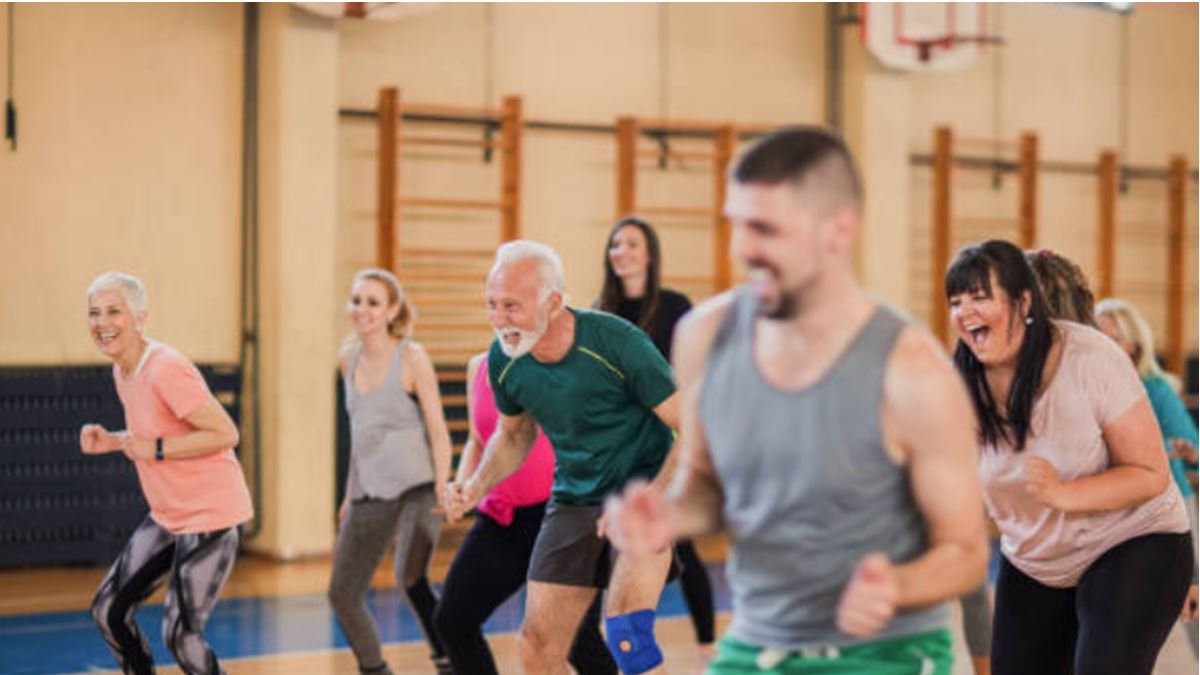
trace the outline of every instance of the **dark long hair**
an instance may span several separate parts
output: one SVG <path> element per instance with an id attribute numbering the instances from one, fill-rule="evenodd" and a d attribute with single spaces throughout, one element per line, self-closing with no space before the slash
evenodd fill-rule
<path id="1" fill-rule="evenodd" d="M 616 314 L 620 302 L 626 298 L 623 284 L 614 271 L 608 252 L 617 233 L 626 226 L 636 226 L 642 233 L 646 241 L 648 256 L 647 276 L 641 311 L 635 322 L 645 332 L 650 333 L 660 303 L 661 287 L 661 251 L 658 237 L 655 231 L 649 223 L 635 216 L 629 215 L 618 220 L 611 229 L 605 241 L 604 256 L 604 278 L 600 296 L 594 304 L 595 309 Z"/>
<path id="2" fill-rule="evenodd" d="M 991 297 L 993 293 L 991 277 L 992 272 L 1013 303 L 1013 317 L 1021 322 L 1029 318 L 1018 354 L 1014 378 L 1002 413 L 993 397 L 986 380 L 984 366 L 964 342 L 959 339 L 954 352 L 954 362 L 967 385 L 980 426 L 980 437 L 984 444 L 994 446 L 1001 437 L 1010 442 L 1017 452 L 1023 450 L 1030 431 L 1032 411 L 1053 339 L 1053 330 L 1046 302 L 1038 283 L 1021 249 L 1007 241 L 990 240 L 961 249 L 945 274 L 945 293 L 947 300 L 961 293 L 982 291 Z M 1027 317 L 1021 317 L 1017 309 L 1024 293 L 1028 293 L 1031 300 Z"/>

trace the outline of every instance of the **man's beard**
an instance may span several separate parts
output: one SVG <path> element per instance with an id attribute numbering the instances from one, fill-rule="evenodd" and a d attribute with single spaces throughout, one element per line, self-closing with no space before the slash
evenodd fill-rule
<path id="1" fill-rule="evenodd" d="M 548 327 L 548 312 L 540 317 L 534 330 L 526 330 L 510 327 L 494 330 L 503 352 L 509 358 L 514 359 L 529 353 L 545 334 Z M 510 346 L 505 339 L 505 334 L 514 332 L 520 335 L 520 341 L 514 346 Z"/>

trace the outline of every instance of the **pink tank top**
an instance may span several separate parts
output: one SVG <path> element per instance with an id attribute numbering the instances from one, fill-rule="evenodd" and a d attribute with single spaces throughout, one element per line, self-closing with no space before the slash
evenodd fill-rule
<path id="1" fill-rule="evenodd" d="M 545 502 L 549 499 L 553 479 L 554 463 L 553 448 L 539 426 L 534 444 L 523 464 L 518 470 L 495 486 L 481 501 L 477 508 L 502 525 L 509 526 L 513 518 L 513 509 Z M 470 414 L 471 423 L 485 446 L 497 427 L 499 413 L 496 407 L 488 375 L 488 366 L 486 356 L 480 363 L 473 384 L 473 399 Z"/>

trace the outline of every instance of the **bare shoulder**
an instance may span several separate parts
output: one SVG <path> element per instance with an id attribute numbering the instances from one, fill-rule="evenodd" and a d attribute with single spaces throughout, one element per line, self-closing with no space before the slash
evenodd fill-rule
<path id="1" fill-rule="evenodd" d="M 733 304 L 735 293 L 731 290 L 717 295 L 694 306 L 680 321 L 676 329 L 674 337 L 673 352 L 676 369 L 692 370 L 691 366 L 705 357 L 717 332 Z"/>
<path id="2" fill-rule="evenodd" d="M 471 357 L 468 361 L 466 368 L 466 376 L 467 386 L 470 386 L 474 379 L 480 367 L 487 355 L 487 352 L 481 352 Z"/>
<path id="3" fill-rule="evenodd" d="M 921 325 L 909 324 L 901 333 L 889 358 L 885 378 L 885 394 L 888 405 L 896 410 L 922 417 L 928 416 L 939 417 L 945 413 L 959 415 L 968 404 L 965 386 L 949 356 L 939 342 Z"/>

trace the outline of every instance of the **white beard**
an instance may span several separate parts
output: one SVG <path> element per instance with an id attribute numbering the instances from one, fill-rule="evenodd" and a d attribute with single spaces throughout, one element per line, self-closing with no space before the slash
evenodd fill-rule
<path id="1" fill-rule="evenodd" d="M 507 328 L 502 330 L 496 330 L 495 332 L 503 352 L 509 358 L 514 359 L 524 355 L 531 351 L 544 334 L 545 330 L 539 331 L 530 331 L 513 328 Z M 520 340 L 515 346 L 511 346 L 505 339 L 506 335 L 510 334 L 515 332 L 520 335 Z"/>

